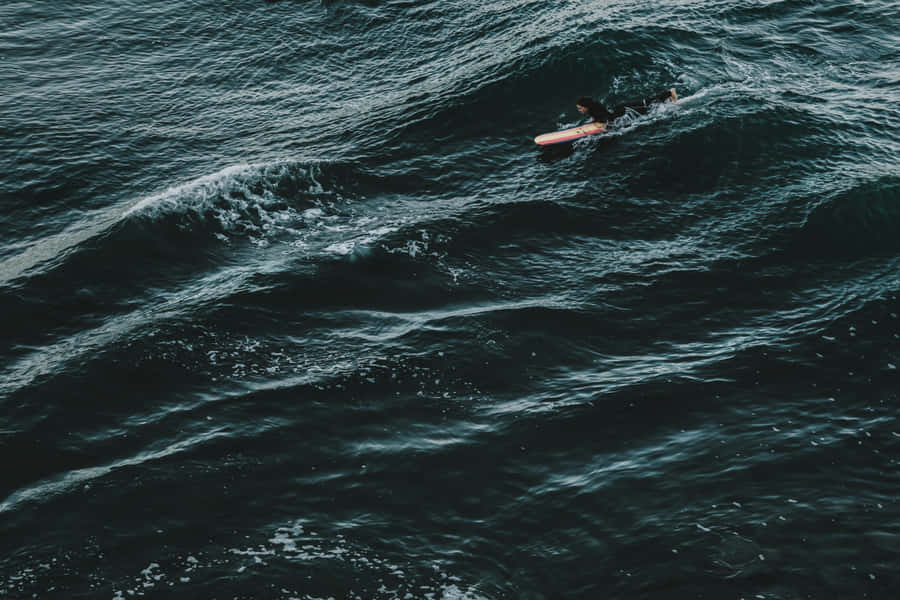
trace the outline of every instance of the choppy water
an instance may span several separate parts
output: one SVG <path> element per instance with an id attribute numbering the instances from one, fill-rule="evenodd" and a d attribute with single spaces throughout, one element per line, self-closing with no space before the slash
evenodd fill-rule
<path id="1" fill-rule="evenodd" d="M 0 598 L 425 598 L 436 600 L 579 598 L 894 598 L 900 581 L 898 369 L 900 362 L 900 13 L 895 1 L 579 2 L 545 0 L 126 2 L 109 3 L 6 2 L 0 9 L 0 408 Z M 578 122 L 573 99 L 588 93 L 610 104 L 654 94 L 672 85 L 682 97 L 609 133 L 542 154 L 531 138 Z"/>

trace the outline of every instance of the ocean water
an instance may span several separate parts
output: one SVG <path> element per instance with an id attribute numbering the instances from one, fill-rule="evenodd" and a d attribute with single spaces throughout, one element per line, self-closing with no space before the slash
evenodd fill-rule
<path id="1" fill-rule="evenodd" d="M 49 2 L 11 0 L 0 12 L 0 598 L 412 599 L 447 600 L 896 598 L 900 580 L 900 376 L 900 10 L 892 1 L 634 1 L 500 0 Z M 532 138 L 579 122 L 573 100 L 589 94 L 612 106 L 675 86 L 681 99 L 620 122 L 608 133 L 542 152 Z"/>

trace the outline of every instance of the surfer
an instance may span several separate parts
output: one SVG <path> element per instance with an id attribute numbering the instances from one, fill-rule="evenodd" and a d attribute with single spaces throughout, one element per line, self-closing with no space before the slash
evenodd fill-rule
<path id="1" fill-rule="evenodd" d="M 562 130 L 539 135 L 534 138 L 535 143 L 543 147 L 566 143 L 588 136 L 608 132 L 607 123 L 625 115 L 629 112 L 640 114 L 646 113 L 653 104 L 669 101 L 674 102 L 678 99 L 675 88 L 671 88 L 651 98 L 637 102 L 626 103 L 617 106 L 611 110 L 589 97 L 582 97 L 577 100 L 576 107 L 581 114 L 590 116 L 593 122 Z"/>
<path id="2" fill-rule="evenodd" d="M 594 122 L 606 123 L 624 115 L 629 111 L 633 111 L 639 114 L 645 114 L 652 104 L 668 101 L 674 102 L 678 99 L 675 88 L 673 87 L 651 98 L 635 102 L 626 103 L 618 105 L 611 110 L 589 97 L 582 97 L 577 100 L 576 107 L 581 114 L 590 116 Z"/>

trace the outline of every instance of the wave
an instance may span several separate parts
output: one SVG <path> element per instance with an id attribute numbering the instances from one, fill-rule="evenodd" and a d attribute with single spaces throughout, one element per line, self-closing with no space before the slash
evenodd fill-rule
<path id="1" fill-rule="evenodd" d="M 871 255 L 891 255 L 900 249 L 900 179 L 891 175 L 871 181 L 857 182 L 848 189 L 837 192 L 814 207 L 796 236 L 792 251 L 805 256 L 813 255 L 829 258 L 856 258 Z"/>
<path id="2" fill-rule="evenodd" d="M 159 320 L 173 317 L 244 288 L 266 257 L 240 255 L 240 248 L 251 250 L 283 240 L 293 252 L 325 252 L 342 239 L 370 236 L 379 229 L 364 216 L 356 218 L 349 209 L 354 192 L 342 192 L 342 186 L 360 185 L 366 178 L 355 178 L 354 170 L 339 166 L 285 164 L 233 167 L 127 205 L 118 204 L 93 214 L 59 235 L 41 240 L 20 255 L 0 264 L 6 287 L 0 291 L 0 305 L 9 325 L 5 331 L 9 345 L 3 352 L 10 361 L 6 371 L 14 388 L 81 358 Z"/>
<path id="3" fill-rule="evenodd" d="M 656 60 L 667 51 L 658 44 L 658 32 L 620 30 L 612 25 L 586 38 L 564 23 L 585 18 L 583 8 L 572 5 L 552 14 L 537 9 L 530 20 L 498 26 L 492 18 L 476 20 L 470 25 L 479 35 L 461 29 L 457 46 L 433 57 L 429 76 L 419 77 L 417 69 L 411 68 L 407 77 L 400 75 L 406 91 L 402 98 L 391 95 L 392 105 L 380 105 L 376 118 L 379 137 L 371 140 L 380 147 L 414 146 L 424 139 L 470 140 L 487 135 L 494 137 L 533 137 L 538 129 L 551 127 L 547 118 L 555 119 L 561 109 L 574 113 L 574 100 L 581 95 L 594 95 L 612 104 L 654 94 L 673 85 L 677 77 L 677 68 L 666 60 Z M 672 34 L 686 44 L 699 42 L 699 34 L 673 29 Z M 467 49 L 465 61 L 457 59 L 463 49 Z M 544 126 L 535 118 L 544 114 Z"/>

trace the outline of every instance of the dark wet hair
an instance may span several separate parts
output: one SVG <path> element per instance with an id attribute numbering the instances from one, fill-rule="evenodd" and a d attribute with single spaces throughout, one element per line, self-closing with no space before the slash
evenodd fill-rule
<path id="1" fill-rule="evenodd" d="M 583 106 L 587 108 L 591 108 L 593 106 L 597 103 L 590 97 L 580 97 L 576 102 L 577 105 Z"/>

